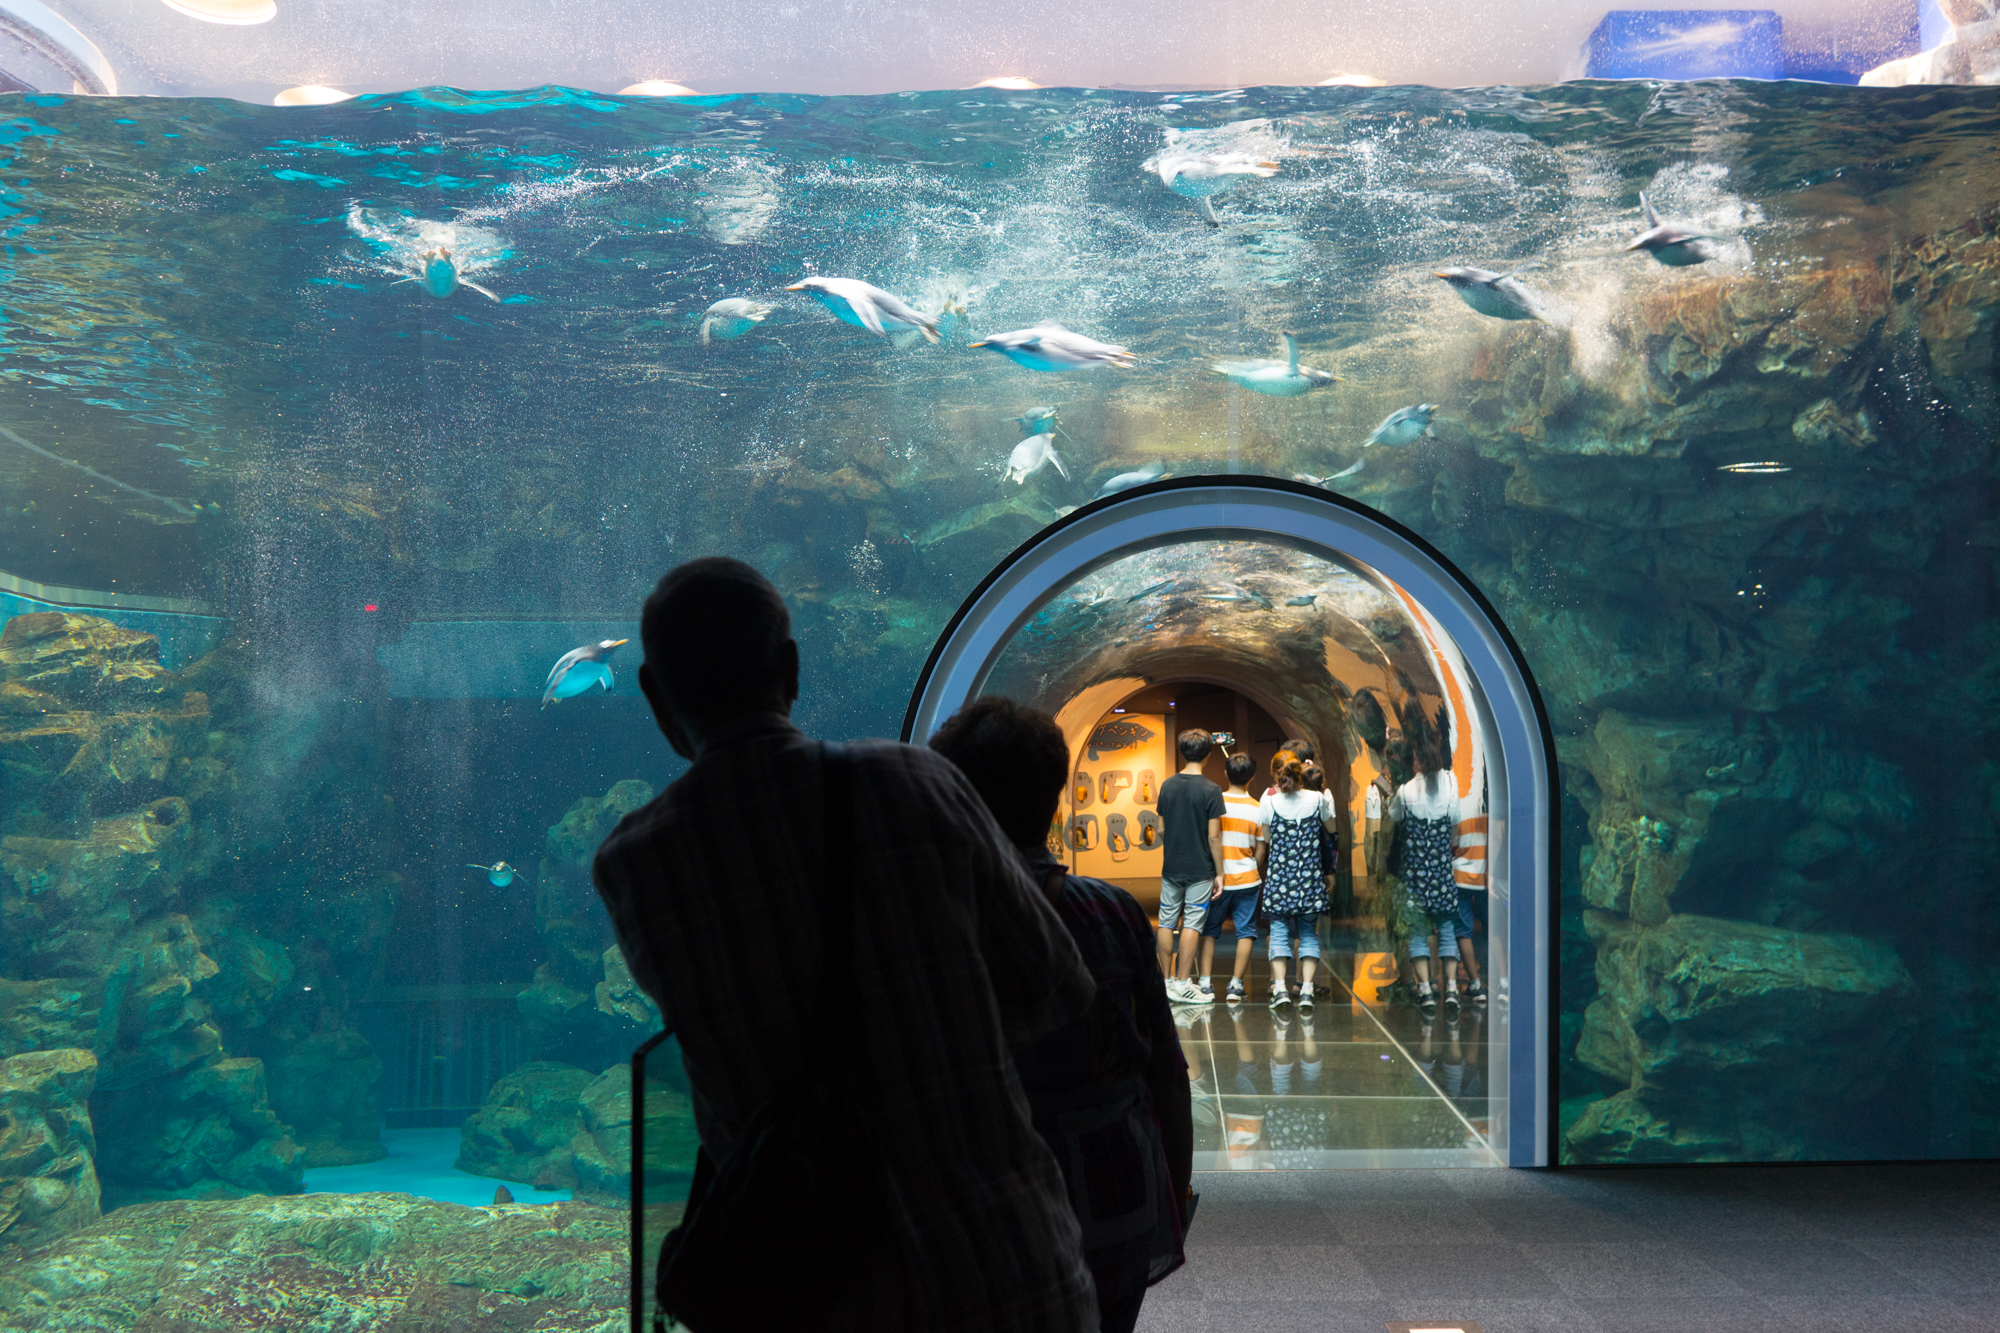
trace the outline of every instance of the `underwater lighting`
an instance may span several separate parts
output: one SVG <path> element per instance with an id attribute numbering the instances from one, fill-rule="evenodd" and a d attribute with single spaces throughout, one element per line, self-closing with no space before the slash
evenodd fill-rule
<path id="1" fill-rule="evenodd" d="M 1379 87 L 1387 86 L 1385 80 L 1364 74 L 1342 72 L 1320 81 L 1319 86 Z"/>
<path id="2" fill-rule="evenodd" d="M 285 89 L 274 97 L 273 104 L 277 106 L 308 106 L 333 104 L 351 99 L 354 95 L 333 87 L 322 85 L 302 85 Z"/>
<path id="3" fill-rule="evenodd" d="M 656 80 L 649 80 L 632 84 L 619 90 L 619 95 L 630 96 L 673 97 L 698 95 L 695 90 L 676 82 Z"/>
<path id="4" fill-rule="evenodd" d="M 229 25 L 246 26 L 268 22 L 276 16 L 277 10 L 274 0 L 161 0 L 167 7 L 186 16 L 208 22 Z"/>
<path id="5" fill-rule="evenodd" d="M 1035 90 L 1045 86 L 1023 76 L 994 76 L 979 81 L 972 87 L 1014 91 Z"/>

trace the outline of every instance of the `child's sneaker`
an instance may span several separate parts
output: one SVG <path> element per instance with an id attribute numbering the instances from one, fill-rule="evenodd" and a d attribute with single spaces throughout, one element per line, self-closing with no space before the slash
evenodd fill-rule
<path id="1" fill-rule="evenodd" d="M 1232 978 L 1228 985 L 1225 997 L 1226 1002 L 1230 1004 L 1242 1004 L 1246 998 L 1246 992 L 1243 982 L 1240 978 Z"/>
<path id="2" fill-rule="evenodd" d="M 1482 980 L 1474 980 L 1469 983 L 1465 993 L 1467 999 L 1477 1008 L 1484 1009 L 1488 1004 L 1488 996 Z"/>
<path id="3" fill-rule="evenodd" d="M 1195 984 L 1200 1000 L 1205 1003 L 1213 1003 L 1215 999 L 1211 978 L 1205 976 L 1198 979 Z"/>
<path id="4" fill-rule="evenodd" d="M 1314 1007 L 1315 999 L 1315 992 L 1313 987 L 1307 986 L 1302 986 L 1297 999 L 1298 1008 L 1302 1011 L 1309 1011 Z"/>
<path id="5" fill-rule="evenodd" d="M 1269 1007 L 1275 1010 L 1291 1002 L 1291 995 L 1283 982 L 1273 982 L 1270 992 Z"/>
<path id="6" fill-rule="evenodd" d="M 1438 1000 L 1435 992 L 1429 984 L 1419 986 L 1415 994 L 1416 1005 L 1423 1018 L 1427 1021 L 1435 1019 L 1438 1011 Z"/>
<path id="7" fill-rule="evenodd" d="M 1453 984 L 1447 986 L 1443 1001 L 1444 1012 L 1448 1021 L 1455 1022 L 1460 1014 L 1460 998 L 1457 986 Z"/>

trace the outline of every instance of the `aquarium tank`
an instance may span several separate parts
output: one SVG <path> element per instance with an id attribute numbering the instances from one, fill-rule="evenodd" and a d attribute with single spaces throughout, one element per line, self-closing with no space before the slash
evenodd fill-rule
<path id="1" fill-rule="evenodd" d="M 636 1112 L 652 1244 L 685 1193 L 696 1140 L 672 1040 L 631 1064 L 661 1018 L 628 974 L 588 876 L 597 843 L 682 771 L 636 691 L 638 606 L 667 567 L 713 553 L 750 561 L 784 593 L 804 663 L 798 723 L 822 737 L 899 736 L 935 643 L 995 568 L 1064 525 L 1191 480 L 1269 479 L 1394 525 L 1478 590 L 1531 674 L 1554 751 L 1546 891 L 1548 1161 L 1555 1166 L 1993 1157 L 2000 1149 L 2000 607 L 1996 607 L 2000 88 L 1546 76 L 1474 88 L 1160 80 L 1145 88 L 998 86 L 907 92 L 865 92 L 378 91 L 319 106 L 23 90 L 0 109 L 0 1325 L 21 1329 L 377 1327 L 624 1327 Z M 1485 1068 L 1502 1005 L 1435 1027 L 1411 1006 L 1366 823 L 1370 779 L 1402 779 L 1392 742 L 1456 698 L 1432 621 L 1368 571 L 1222 534 L 1096 567 L 1028 616 L 989 684 L 1068 716 L 1088 796 L 1147 852 L 1139 755 L 1187 707 L 1263 761 L 1297 727 L 1318 744 L 1345 821 L 1317 1030 L 1217 1009 L 1184 1023 L 1205 1170 L 1497 1164 Z M 1127 643 L 1165 634 L 1164 667 L 1126 674 Z M 1055 844 L 1094 856 L 1109 825 L 1062 825 Z M 824 1040 L 855 1040 L 835 1005 Z"/>

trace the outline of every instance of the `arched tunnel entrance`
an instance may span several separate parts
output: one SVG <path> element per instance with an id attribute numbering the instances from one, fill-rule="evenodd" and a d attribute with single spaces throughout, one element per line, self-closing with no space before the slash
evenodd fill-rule
<path id="1" fill-rule="evenodd" d="M 1008 557 L 967 600 L 939 640 L 912 696 L 904 737 L 921 742 L 958 706 L 981 694 L 1003 694 L 1053 713 L 1069 740 L 1076 774 L 1052 835 L 1077 871 L 1121 883 L 1150 908 L 1159 902 L 1158 786 L 1180 767 L 1175 737 L 1198 725 L 1259 762 L 1248 792 L 1264 793 L 1269 755 L 1288 737 L 1308 740 L 1320 761 L 1340 832 L 1319 934 L 1325 995 L 1314 1011 L 1266 1002 L 1260 971 L 1243 1003 L 1221 1003 L 1234 923 L 1216 940 L 1215 1005 L 1176 1007 L 1197 1096 L 1197 1165 L 1215 1169 L 1376 1165 L 1544 1165 L 1550 1162 L 1554 760 L 1546 714 L 1515 644 L 1484 597 L 1447 559 L 1391 519 L 1329 492 L 1265 478 L 1196 478 L 1167 481 L 1100 501 L 1069 516 Z M 1457 789 L 1454 869 L 1487 1002 L 1438 1016 L 1411 1004 L 1412 953 L 1432 953 L 1423 974 L 1441 981 L 1450 947 L 1407 906 L 1393 834 L 1412 744 L 1428 736 Z"/>

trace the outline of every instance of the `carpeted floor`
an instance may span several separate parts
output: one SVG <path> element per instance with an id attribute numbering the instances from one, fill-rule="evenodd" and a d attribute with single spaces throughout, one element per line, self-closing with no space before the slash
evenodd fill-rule
<path id="1" fill-rule="evenodd" d="M 1659 1168 L 1549 1172 L 1475 1170 L 1200 1173 L 1196 1187 L 1204 1195 L 1188 1243 L 1188 1265 L 1150 1291 L 1138 1328 L 1156 1333 L 1382 1333 L 1391 1320 L 1443 1327 L 1468 1319 L 1486 1333 L 1987 1333 L 2000 1329 L 2000 1162 L 1967 1165 Z"/>

